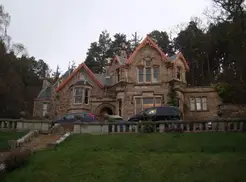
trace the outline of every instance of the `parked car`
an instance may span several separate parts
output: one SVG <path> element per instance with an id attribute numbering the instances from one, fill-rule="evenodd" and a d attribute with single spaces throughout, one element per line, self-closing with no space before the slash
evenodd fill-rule
<path id="1" fill-rule="evenodd" d="M 111 122 L 115 122 L 124 123 L 125 122 L 121 116 L 117 115 L 108 115 L 108 121 Z"/>
<path id="2" fill-rule="evenodd" d="M 150 121 L 150 120 L 154 122 L 156 121 L 173 120 L 179 120 L 182 118 L 182 114 L 179 108 L 171 106 L 162 106 L 158 107 L 154 107 L 148 108 L 133 116 L 127 121 L 131 122 Z M 148 133 L 150 132 L 159 131 L 160 127 L 159 129 L 160 125 L 158 124 L 157 123 L 154 127 L 152 124 L 146 124 L 148 125 L 144 125 L 142 129 L 140 125 L 139 124 L 138 129 Z M 172 125 L 170 129 L 172 129 L 174 128 L 174 124 L 173 127 Z M 176 126 L 179 128 L 179 125 Z"/>
<path id="3" fill-rule="evenodd" d="M 121 116 L 117 115 L 108 115 L 107 118 L 108 122 L 112 122 L 119 123 L 113 126 L 115 126 L 114 129 L 113 131 L 112 125 L 109 125 L 109 132 L 123 132 L 124 129 L 123 128 L 125 122 Z M 120 126 L 119 128 L 117 127 Z"/>
<path id="4" fill-rule="evenodd" d="M 159 107 L 154 107 L 148 108 L 133 116 L 128 119 L 128 121 L 147 121 L 149 120 L 154 121 L 171 120 L 179 120 L 182 118 L 182 114 L 179 108 L 171 106 L 161 106 Z"/>
<path id="5" fill-rule="evenodd" d="M 79 121 L 84 122 L 92 122 L 96 120 L 95 115 L 91 113 L 87 112 L 78 112 L 80 113 L 76 113 L 66 114 L 55 121 L 55 123 L 72 123 L 78 121 L 78 117 L 79 119 Z"/>

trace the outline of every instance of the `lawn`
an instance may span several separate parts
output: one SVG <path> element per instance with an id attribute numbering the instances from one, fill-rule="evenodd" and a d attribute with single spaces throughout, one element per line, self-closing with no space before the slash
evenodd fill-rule
<path id="1" fill-rule="evenodd" d="M 25 133 L 23 132 L 4 132 L 0 131 L 0 151 L 2 151 L 6 149 L 8 149 L 9 145 L 8 147 L 8 140 L 16 140 L 21 137 L 24 136 Z"/>
<path id="2" fill-rule="evenodd" d="M 6 182 L 28 182 L 32 181 L 39 182 L 77 182 L 81 181 L 86 182 L 151 182 L 179 181 L 186 182 L 198 181 L 209 182 L 216 181 L 231 182 L 238 181 L 246 182 L 246 177 L 245 173 L 246 169 L 246 134 L 236 133 L 200 133 L 174 134 L 170 134 L 108 135 L 101 136 L 89 135 L 73 135 L 58 147 L 54 150 L 46 150 L 37 153 L 30 158 L 28 166 L 18 169 L 7 175 Z"/>

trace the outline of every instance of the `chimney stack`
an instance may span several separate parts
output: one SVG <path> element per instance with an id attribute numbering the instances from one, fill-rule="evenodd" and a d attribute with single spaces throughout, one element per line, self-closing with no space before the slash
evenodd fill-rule
<path id="1" fill-rule="evenodd" d="M 120 55 L 119 56 L 123 58 L 127 59 L 127 54 L 126 49 L 127 51 L 127 45 L 124 43 L 121 44 Z"/>

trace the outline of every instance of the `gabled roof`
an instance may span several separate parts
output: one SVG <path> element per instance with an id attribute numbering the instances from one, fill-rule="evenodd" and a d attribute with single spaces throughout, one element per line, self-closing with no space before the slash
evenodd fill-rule
<path id="1" fill-rule="evenodd" d="M 126 64 L 128 59 L 121 56 L 116 55 L 116 57 L 115 55 L 111 63 L 110 64 L 109 70 L 110 69 L 113 63 L 115 62 L 119 63 L 118 64 L 117 68 L 124 66 L 126 65 L 124 64 Z"/>
<path id="2" fill-rule="evenodd" d="M 51 97 L 51 86 L 49 86 L 41 90 L 38 96 L 37 95 L 37 99 L 46 99 Z"/>
<path id="3" fill-rule="evenodd" d="M 190 69 L 188 65 L 186 60 L 181 52 L 179 52 L 179 53 L 175 55 L 175 58 L 173 57 L 174 58 L 172 62 L 175 64 L 175 62 L 179 59 L 182 61 L 185 67 L 186 71 L 189 71 Z"/>
<path id="4" fill-rule="evenodd" d="M 116 55 L 115 58 L 118 62 L 120 65 L 124 65 L 127 61 L 127 58 L 125 58 L 121 56 Z"/>
<path id="5" fill-rule="evenodd" d="M 164 60 L 168 61 L 168 58 L 163 52 L 157 45 L 150 37 L 148 34 L 145 39 L 142 42 L 135 50 L 130 56 L 128 59 L 127 64 L 131 64 L 133 60 L 133 59 L 135 56 L 140 50 L 142 48 L 148 44 L 149 45 L 156 49 L 160 54 L 163 59 Z"/>
<path id="6" fill-rule="evenodd" d="M 93 72 L 87 67 L 85 63 L 80 64 L 66 79 L 59 85 L 60 86 L 56 88 L 56 92 L 60 91 L 77 73 L 83 68 L 84 68 L 84 69 L 88 74 L 91 79 L 101 88 L 103 87 L 101 83 L 95 76 Z"/>
<path id="7" fill-rule="evenodd" d="M 176 59 L 178 55 L 179 54 L 175 54 L 169 57 L 170 62 L 172 62 L 173 63 Z"/>

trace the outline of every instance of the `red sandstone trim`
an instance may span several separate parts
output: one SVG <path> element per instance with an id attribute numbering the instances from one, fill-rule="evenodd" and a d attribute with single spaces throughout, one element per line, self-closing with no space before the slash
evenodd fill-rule
<path id="1" fill-rule="evenodd" d="M 182 52 L 179 52 L 175 60 L 174 59 L 174 64 L 176 64 L 177 59 L 180 58 L 182 59 L 180 60 L 184 63 L 186 71 L 189 71 L 190 69 L 188 65 L 186 60 L 183 55 Z"/>
<path id="2" fill-rule="evenodd" d="M 147 36 L 142 42 L 135 50 L 130 56 L 128 60 L 127 59 L 127 64 L 131 64 L 135 55 L 139 52 L 141 48 L 142 48 L 147 44 L 151 45 L 154 48 L 160 53 L 162 58 L 163 58 L 164 61 L 168 61 L 169 60 L 168 58 L 159 47 L 155 43 L 150 37 L 148 34 Z"/>
<path id="3" fill-rule="evenodd" d="M 103 87 L 99 80 L 97 80 L 93 72 L 87 67 L 85 63 L 83 63 L 79 65 L 72 73 L 68 78 L 66 78 L 56 90 L 56 92 L 60 91 L 73 77 L 74 76 L 79 72 L 81 68 L 84 68 L 85 70 L 91 78 L 92 80 L 96 82 L 96 83 L 100 88 L 104 88 Z"/>

